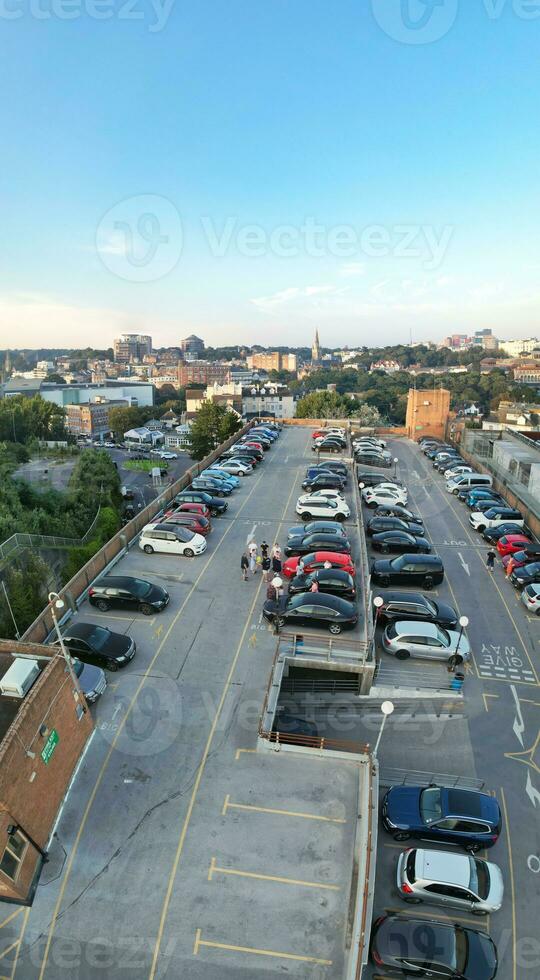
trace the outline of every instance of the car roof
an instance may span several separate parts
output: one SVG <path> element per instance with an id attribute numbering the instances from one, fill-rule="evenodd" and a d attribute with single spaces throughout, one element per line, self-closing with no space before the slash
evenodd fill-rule
<path id="1" fill-rule="evenodd" d="M 419 848 L 416 853 L 415 874 L 417 878 L 430 879 L 434 881 L 464 887 L 469 887 L 471 873 L 470 864 L 470 858 L 464 854 Z"/>
<path id="2" fill-rule="evenodd" d="M 431 638 L 435 637 L 441 628 L 437 624 L 423 621 L 417 621 L 412 620 L 408 621 L 397 621 L 393 624 L 395 631 L 401 635 L 419 635 Z"/>
<path id="3" fill-rule="evenodd" d="M 330 607 L 348 613 L 351 603 L 339 597 L 325 593 L 317 592 L 313 593 L 307 592 L 294 597 L 296 605 L 300 605 L 304 604 L 309 605 L 316 605 L 324 607 Z"/>
<path id="4" fill-rule="evenodd" d="M 396 591 L 392 590 L 385 593 L 383 597 L 385 604 L 392 602 L 414 603 L 418 604 L 427 605 L 429 600 L 423 595 L 421 593 L 405 592 Z"/>
<path id="5" fill-rule="evenodd" d="M 80 622 L 76 622 L 69 626 L 71 627 L 65 629 L 63 635 L 64 639 L 70 637 L 83 639 L 89 636 L 98 628 L 102 628 L 110 632 L 107 626 L 101 626 L 101 624 L 96 624 Z"/>
<path id="6" fill-rule="evenodd" d="M 460 817 L 461 816 L 496 822 L 500 816 L 499 806 L 497 800 L 487 794 L 476 791 L 451 788 L 453 789 L 441 789 L 441 795 L 444 815 Z"/>
<path id="7" fill-rule="evenodd" d="M 107 576 L 100 579 L 95 583 L 93 587 L 98 587 L 107 588 L 111 587 L 126 588 L 131 588 L 134 581 L 148 581 L 145 579 L 139 579 L 134 576 Z M 151 584 L 149 581 L 147 584 Z"/>

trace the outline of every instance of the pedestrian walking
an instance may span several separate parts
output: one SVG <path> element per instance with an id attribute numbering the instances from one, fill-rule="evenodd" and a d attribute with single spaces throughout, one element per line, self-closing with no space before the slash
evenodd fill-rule
<path id="1" fill-rule="evenodd" d="M 249 560 L 245 552 L 244 552 L 241 557 L 240 565 L 241 569 L 242 577 L 244 581 L 247 581 L 248 576 Z"/>
<path id="2" fill-rule="evenodd" d="M 281 559 L 281 548 L 278 543 L 274 543 L 272 550 L 272 557 L 277 557 L 277 558 Z"/>
<path id="3" fill-rule="evenodd" d="M 276 557 L 275 554 L 272 558 L 272 571 L 276 574 L 280 574 L 282 571 L 282 564 L 281 557 Z"/>
<path id="4" fill-rule="evenodd" d="M 317 580 L 314 580 L 311 585 L 310 590 L 310 592 L 315 593 L 319 592 L 319 586 Z"/>
<path id="5" fill-rule="evenodd" d="M 257 544 L 253 541 L 248 545 L 249 559 L 249 565 L 251 573 L 255 575 L 257 571 Z"/>
<path id="6" fill-rule="evenodd" d="M 266 593 L 267 599 L 271 601 L 276 601 L 277 595 L 276 589 L 272 582 L 268 582 Z"/>
<path id="7" fill-rule="evenodd" d="M 510 554 L 508 562 L 506 566 L 506 577 L 509 578 L 516 564 L 515 558 L 511 555 Z"/>
<path id="8" fill-rule="evenodd" d="M 263 580 L 268 583 L 269 580 L 270 572 L 272 563 L 270 558 L 268 554 L 262 558 L 262 562 Z"/>
<path id="9" fill-rule="evenodd" d="M 491 549 L 487 552 L 486 566 L 491 572 L 494 570 L 495 558 L 495 552 Z"/>
<path id="10" fill-rule="evenodd" d="M 304 572 L 305 565 L 304 558 L 300 557 L 298 561 L 297 570 L 298 574 L 302 575 Z"/>
<path id="11" fill-rule="evenodd" d="M 263 540 L 260 545 L 260 549 L 262 558 L 264 560 L 268 555 L 269 546 L 265 539 Z"/>

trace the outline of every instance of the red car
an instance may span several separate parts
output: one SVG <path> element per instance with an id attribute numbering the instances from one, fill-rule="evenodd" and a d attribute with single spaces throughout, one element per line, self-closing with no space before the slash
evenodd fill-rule
<path id="1" fill-rule="evenodd" d="M 166 518 L 179 512 L 182 513 L 191 513 L 205 518 L 210 521 L 210 510 L 205 504 L 194 502 L 186 502 L 178 506 L 172 508 L 164 514 Z"/>
<path id="2" fill-rule="evenodd" d="M 189 530 L 204 536 L 208 535 L 211 530 L 211 525 L 208 519 L 198 514 L 187 512 L 176 511 L 166 518 L 166 523 L 184 527 Z"/>
<path id="3" fill-rule="evenodd" d="M 312 439 L 314 439 L 325 436 L 327 431 L 323 430 L 316 430 L 312 435 Z"/>
<path id="4" fill-rule="evenodd" d="M 517 551 L 512 554 L 507 554 L 502 560 L 503 567 L 506 568 L 511 560 L 513 564 L 513 568 L 518 568 L 528 564 L 539 560 L 540 556 L 540 548 L 535 546 L 526 547 L 525 545 L 522 545 L 522 550 Z"/>
<path id="5" fill-rule="evenodd" d="M 332 568 L 336 568 L 347 572 L 354 577 L 355 573 L 355 566 L 351 559 L 350 555 L 337 553 L 326 551 L 318 551 L 307 555 L 303 557 L 304 565 L 304 573 L 309 573 L 313 571 L 324 567 L 325 562 L 330 562 Z M 292 578 L 296 575 L 297 567 L 300 558 L 296 556 L 288 558 L 282 565 L 283 574 L 288 578 Z"/>
<path id="6" fill-rule="evenodd" d="M 515 534 L 504 535 L 497 543 L 497 550 L 501 556 L 506 556 L 521 550 L 531 542 L 529 537 L 523 534 Z"/>

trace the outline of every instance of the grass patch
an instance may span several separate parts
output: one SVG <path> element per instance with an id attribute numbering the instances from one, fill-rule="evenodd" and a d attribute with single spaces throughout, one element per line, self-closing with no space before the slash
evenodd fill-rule
<path id="1" fill-rule="evenodd" d="M 157 460 L 153 461 L 144 459 L 145 460 L 129 460 L 122 464 L 127 470 L 135 470 L 149 472 L 155 467 L 167 470 L 168 466 L 167 461 L 163 460 Z"/>

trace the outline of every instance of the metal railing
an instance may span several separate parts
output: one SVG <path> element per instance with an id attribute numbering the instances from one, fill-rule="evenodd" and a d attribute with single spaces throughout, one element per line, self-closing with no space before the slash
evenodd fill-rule
<path id="1" fill-rule="evenodd" d="M 374 810 L 373 801 L 373 783 L 370 779 L 369 788 L 368 819 L 369 824 L 368 831 L 367 855 L 364 882 L 364 886 L 362 895 L 363 903 L 360 938 L 358 945 L 358 954 L 356 974 L 356 980 L 360 980 L 363 970 L 365 958 L 364 953 L 367 937 L 367 915 L 370 883 L 371 865 L 374 848 L 373 847 L 373 814 Z"/>
<path id="2" fill-rule="evenodd" d="M 265 731 L 259 727 L 259 737 L 273 744 L 278 748 L 280 744 L 285 745 L 293 745 L 306 748 L 311 748 L 322 751 L 338 751 L 361 755 L 368 755 L 370 747 L 368 743 L 359 743 L 350 741 L 330 739 L 323 736 L 305 736 L 300 734 L 275 731 Z"/>
<path id="3" fill-rule="evenodd" d="M 35 550 L 50 548 L 69 548 L 82 546 L 89 540 L 96 527 L 100 513 L 99 507 L 96 515 L 89 528 L 81 538 L 75 538 L 52 535 L 46 535 L 21 532 L 17 532 L 0 544 L 0 561 L 8 558 L 18 551 L 25 548 L 31 548 Z"/>
<path id="4" fill-rule="evenodd" d="M 380 771 L 380 784 L 386 786 L 428 786 L 433 784 L 451 788 L 457 788 L 481 790 L 485 787 L 485 781 L 471 777 L 434 772 L 417 771 L 383 767 Z"/>

